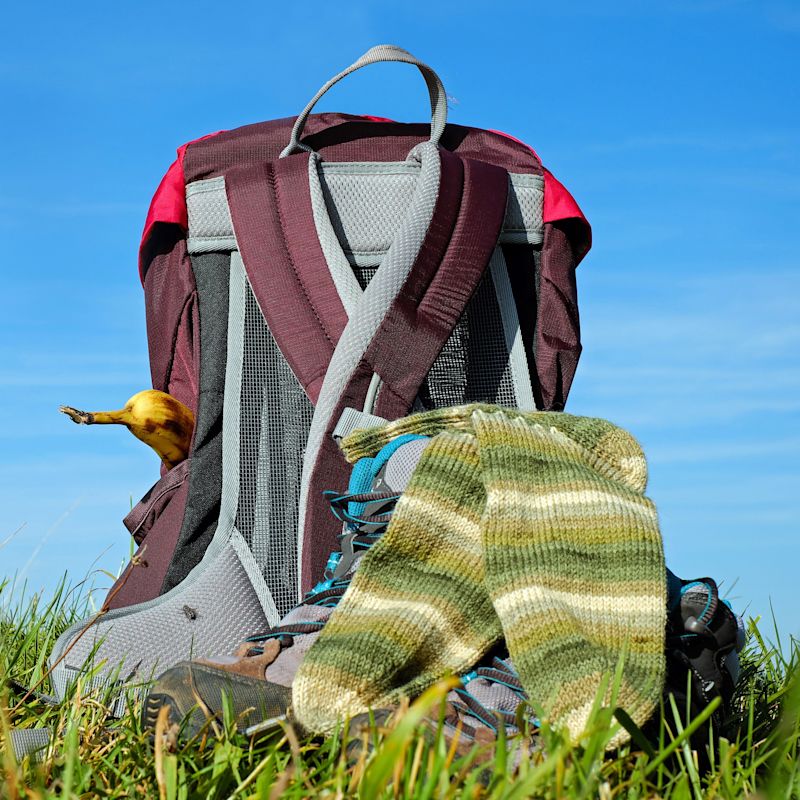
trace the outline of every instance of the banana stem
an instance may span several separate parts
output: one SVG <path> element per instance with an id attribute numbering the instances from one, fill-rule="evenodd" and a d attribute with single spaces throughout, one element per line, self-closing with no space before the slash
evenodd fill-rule
<path id="1" fill-rule="evenodd" d="M 77 424 L 127 424 L 128 420 L 128 412 L 124 409 L 116 411 L 104 412 L 89 412 L 83 411 L 67 406 L 60 406 L 59 411 L 67 415 L 71 420 Z"/>

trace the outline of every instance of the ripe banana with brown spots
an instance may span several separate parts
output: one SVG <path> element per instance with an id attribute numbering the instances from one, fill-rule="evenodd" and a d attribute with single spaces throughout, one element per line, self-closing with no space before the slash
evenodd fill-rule
<path id="1" fill-rule="evenodd" d="M 84 412 L 65 405 L 58 408 L 77 424 L 120 424 L 126 426 L 132 434 L 156 451 L 167 468 L 171 469 L 188 457 L 194 425 L 194 416 L 191 410 L 169 394 L 156 390 L 144 390 L 132 396 L 121 410 L 102 412 Z"/>

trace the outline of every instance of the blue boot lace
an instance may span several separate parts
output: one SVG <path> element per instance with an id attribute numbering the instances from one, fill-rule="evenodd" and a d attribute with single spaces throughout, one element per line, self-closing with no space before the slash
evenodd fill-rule
<path id="1" fill-rule="evenodd" d="M 461 676 L 462 686 L 454 690 L 460 700 L 452 703 L 455 709 L 462 714 L 473 718 L 495 732 L 502 723 L 508 734 L 518 733 L 518 719 L 516 714 L 507 710 L 488 706 L 482 702 L 466 688 L 471 681 L 479 678 L 509 688 L 518 698 L 520 703 L 527 700 L 527 696 L 517 673 L 509 662 L 494 656 L 488 664 L 480 666 Z M 538 724 L 538 720 L 532 718 L 531 722 L 534 726 Z"/>
<path id="2" fill-rule="evenodd" d="M 400 496 L 389 492 L 373 492 L 341 493 L 329 491 L 324 493 L 328 499 L 333 513 L 344 524 L 340 537 L 340 550 L 331 553 L 324 570 L 323 579 L 306 594 L 298 607 L 316 605 L 333 608 L 337 605 L 349 586 L 355 565 L 360 556 L 378 540 L 388 526 L 394 506 Z M 282 649 L 292 645 L 295 636 L 318 632 L 325 624 L 326 620 L 299 621 L 276 625 L 267 631 L 248 638 L 246 641 L 254 645 L 248 655 L 258 655 L 263 653 L 263 644 L 270 639 L 278 639 Z"/>

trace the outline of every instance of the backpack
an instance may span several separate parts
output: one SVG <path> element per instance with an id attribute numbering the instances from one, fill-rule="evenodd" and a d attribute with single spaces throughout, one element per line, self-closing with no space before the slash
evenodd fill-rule
<path id="1" fill-rule="evenodd" d="M 164 474 L 124 521 L 139 549 L 109 592 L 100 614 L 71 626 L 58 640 L 49 661 L 55 695 L 61 699 L 79 672 L 92 661 L 95 684 L 142 682 L 184 658 L 229 653 L 248 634 L 274 624 L 320 579 L 339 532 L 322 490 L 348 486 L 349 470 L 334 440 L 350 430 L 422 410 L 478 401 L 526 409 L 562 410 L 581 352 L 575 269 L 591 245 L 590 227 L 574 200 L 527 145 L 501 132 L 446 124 L 447 102 L 442 82 L 433 70 L 397 46 L 374 47 L 321 88 L 297 118 L 279 119 L 212 134 L 184 145 L 156 191 L 147 216 L 139 256 L 153 387 L 169 393 L 192 409 L 196 422 L 189 458 Z M 310 113 L 326 90 L 355 70 L 381 60 L 411 64 L 421 71 L 430 95 L 431 125 L 336 113 Z"/>

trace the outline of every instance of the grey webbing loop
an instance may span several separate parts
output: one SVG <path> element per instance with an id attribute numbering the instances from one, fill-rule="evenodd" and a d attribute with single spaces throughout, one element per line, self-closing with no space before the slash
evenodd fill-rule
<path id="1" fill-rule="evenodd" d="M 374 415 L 349 407 L 345 407 L 342 412 L 341 416 L 332 433 L 332 437 L 336 440 L 340 440 L 348 435 L 353 431 L 357 429 L 374 428 L 384 425 L 389 421 L 381 417 Z"/>
<path id="2" fill-rule="evenodd" d="M 394 62 L 407 63 L 417 67 L 423 75 L 429 91 L 432 116 L 431 121 L 431 134 L 430 141 L 437 146 L 447 122 L 447 104 L 444 86 L 435 71 L 402 48 L 392 45 L 377 45 L 369 50 L 349 67 L 329 80 L 314 96 L 297 118 L 293 127 L 289 144 L 281 153 L 282 158 L 298 151 L 312 152 L 311 148 L 299 141 L 308 116 L 319 99 L 336 83 L 353 72 L 367 65 L 380 62 Z"/>

